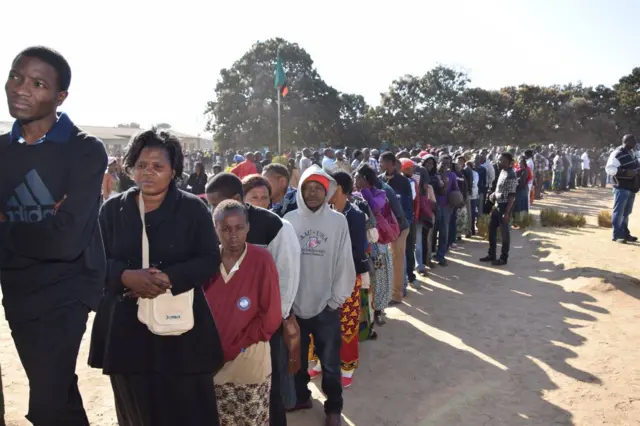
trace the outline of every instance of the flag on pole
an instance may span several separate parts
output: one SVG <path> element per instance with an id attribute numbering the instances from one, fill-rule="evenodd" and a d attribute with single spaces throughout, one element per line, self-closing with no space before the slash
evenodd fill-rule
<path id="1" fill-rule="evenodd" d="M 283 97 L 287 95 L 288 91 L 289 91 L 287 86 L 286 77 L 280 56 L 278 56 L 276 65 L 275 76 L 274 87 L 278 89 L 280 93 Z"/>

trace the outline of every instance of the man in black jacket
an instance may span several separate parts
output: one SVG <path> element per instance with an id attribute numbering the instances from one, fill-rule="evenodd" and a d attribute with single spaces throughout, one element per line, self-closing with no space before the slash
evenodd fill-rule
<path id="1" fill-rule="evenodd" d="M 98 210 L 102 181 L 108 162 L 103 142 L 79 130 L 64 113 L 56 113 L 67 97 L 71 76 L 69 64 L 59 53 L 44 47 L 32 47 L 21 52 L 13 62 L 5 88 L 10 113 L 16 120 L 9 134 L 0 135 L 0 264 L 5 311 L 17 350 L 29 380 L 30 392 L 28 419 L 36 426 L 89 426 L 78 388 L 75 370 L 80 343 L 85 330 L 89 311 L 97 309 L 104 280 L 106 264 L 98 222 Z"/>

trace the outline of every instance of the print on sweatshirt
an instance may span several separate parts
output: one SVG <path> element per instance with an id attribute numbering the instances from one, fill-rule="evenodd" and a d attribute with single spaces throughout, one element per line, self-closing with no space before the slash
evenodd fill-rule
<path id="1" fill-rule="evenodd" d="M 323 232 L 317 230 L 312 230 L 310 229 L 299 235 L 299 237 L 301 244 L 301 254 L 304 255 L 325 256 L 328 238 Z"/>
<path id="2" fill-rule="evenodd" d="M 20 222 L 35 223 L 40 221 L 55 214 L 56 203 L 42 179 L 36 170 L 32 169 L 26 175 L 22 183 L 17 186 L 14 191 L 14 195 L 10 197 L 5 208 L 6 215 L 9 222 Z"/>

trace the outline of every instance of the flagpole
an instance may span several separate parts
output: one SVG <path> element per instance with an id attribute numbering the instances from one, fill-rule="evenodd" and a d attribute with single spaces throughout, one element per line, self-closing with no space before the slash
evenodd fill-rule
<path id="1" fill-rule="evenodd" d="M 277 114 L 278 120 L 278 155 L 282 155 L 281 146 L 281 96 L 280 89 L 276 87 L 277 93 L 277 104 L 278 110 Z"/>

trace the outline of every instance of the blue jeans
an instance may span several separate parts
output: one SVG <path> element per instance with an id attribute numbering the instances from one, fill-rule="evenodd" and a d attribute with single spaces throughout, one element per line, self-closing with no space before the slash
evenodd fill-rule
<path id="1" fill-rule="evenodd" d="M 612 217 L 613 238 L 614 240 L 627 238 L 631 235 L 628 226 L 629 216 L 632 212 L 636 194 L 631 191 L 626 189 L 614 188 L 614 201 Z"/>
<path id="2" fill-rule="evenodd" d="M 421 270 L 425 267 L 423 259 L 423 242 L 422 233 L 423 227 L 419 220 L 416 224 L 416 236 L 415 251 L 414 249 L 415 254 L 416 266 L 417 270 Z"/>
<path id="3" fill-rule="evenodd" d="M 449 222 L 448 247 L 449 246 L 450 246 L 456 242 L 457 238 L 457 225 L 458 209 L 454 209 L 456 210 L 452 210 L 452 213 Z"/>
<path id="4" fill-rule="evenodd" d="M 449 243 L 449 232 L 450 224 L 452 213 L 452 208 L 448 207 L 440 207 L 437 211 L 437 219 L 438 237 L 437 260 L 441 261 L 445 259 L 445 256 L 448 249 Z"/>
<path id="5" fill-rule="evenodd" d="M 300 328 L 302 361 L 301 369 L 295 374 L 295 384 L 298 403 L 305 403 L 311 399 L 311 391 L 307 388 L 311 378 L 308 373 L 308 355 L 310 343 L 310 334 L 314 336 L 315 349 L 321 363 L 322 371 L 322 390 L 327 398 L 324 407 L 325 413 L 341 413 L 343 407 L 341 362 L 340 353 L 342 339 L 341 335 L 340 310 L 330 311 L 328 307 L 314 317 L 306 319 L 296 317 Z"/>

